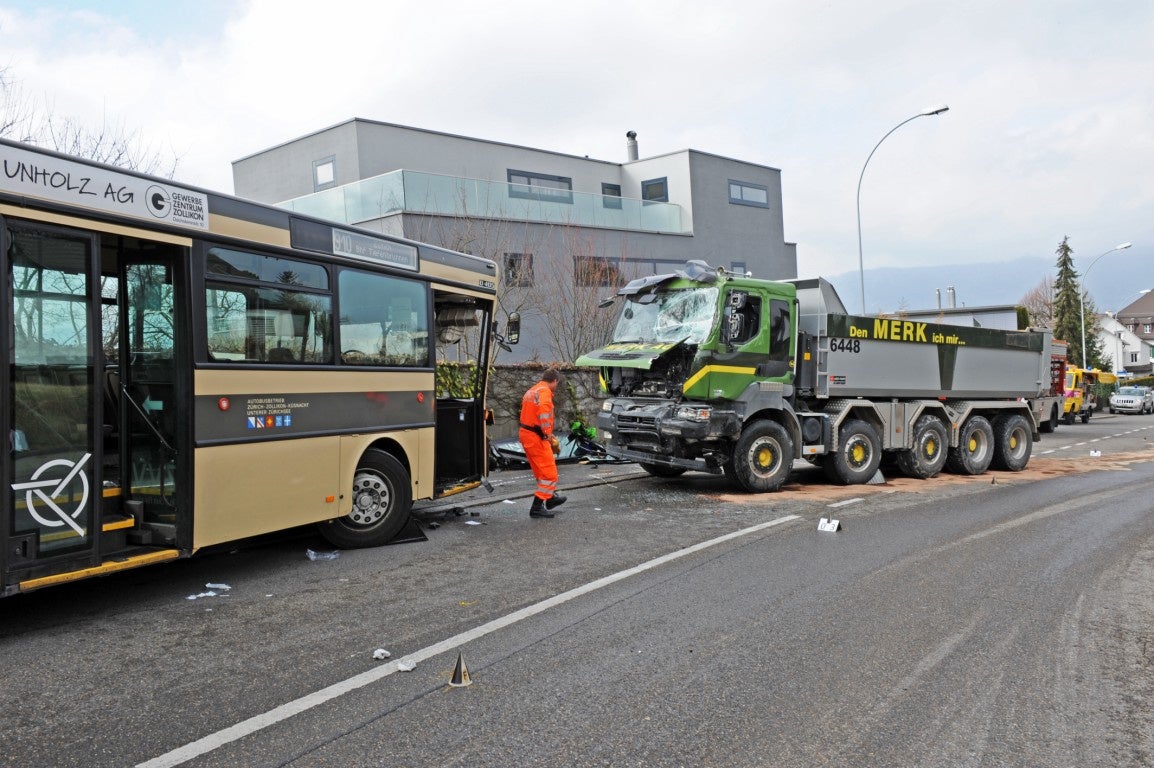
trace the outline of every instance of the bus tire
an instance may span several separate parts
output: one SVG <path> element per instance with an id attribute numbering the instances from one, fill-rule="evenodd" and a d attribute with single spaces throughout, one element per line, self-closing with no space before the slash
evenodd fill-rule
<path id="1" fill-rule="evenodd" d="M 687 469 L 683 467 L 672 466 L 660 464 L 647 463 L 641 462 L 640 467 L 651 476 L 662 478 L 675 478 L 685 473 Z"/>
<path id="2" fill-rule="evenodd" d="M 1030 426 L 1025 417 L 1019 414 L 1009 414 L 996 418 L 993 423 L 994 437 L 994 450 L 991 466 L 997 470 L 1017 472 L 1025 468 L 1032 452 L 1032 436 Z"/>
<path id="3" fill-rule="evenodd" d="M 831 481 L 845 485 L 864 484 L 870 481 L 878 471 L 882 457 L 882 448 L 881 441 L 874 427 L 868 423 L 859 419 L 849 419 L 842 424 L 839 430 L 837 451 L 828 455 L 824 468 L 827 476 Z"/>
<path id="4" fill-rule="evenodd" d="M 914 444 L 912 448 L 898 453 L 898 466 L 906 476 L 921 479 L 928 479 L 938 474 L 945 465 L 948 449 L 948 433 L 945 425 L 940 418 L 932 414 L 925 414 L 915 422 L 913 433 Z"/>
<path id="5" fill-rule="evenodd" d="M 973 415 L 965 422 L 960 430 L 957 447 L 950 448 L 947 455 L 946 468 L 952 473 L 966 475 L 980 475 L 988 469 L 993 458 L 994 450 L 994 433 L 989 421 L 982 415 Z"/>
<path id="6" fill-rule="evenodd" d="M 740 488 L 748 492 L 769 492 L 778 490 L 788 478 L 792 467 L 794 448 L 792 440 L 787 430 L 779 423 L 769 420 L 758 420 L 750 423 L 743 431 L 736 443 L 725 473 L 737 482 Z"/>
<path id="7" fill-rule="evenodd" d="M 403 465 L 396 458 L 380 450 L 370 449 L 365 452 L 354 474 L 352 493 L 352 510 L 349 515 L 319 524 L 320 533 L 332 544 L 342 548 L 359 548 L 383 545 L 395 537 L 408 521 L 411 513 L 411 485 L 409 476 Z"/>

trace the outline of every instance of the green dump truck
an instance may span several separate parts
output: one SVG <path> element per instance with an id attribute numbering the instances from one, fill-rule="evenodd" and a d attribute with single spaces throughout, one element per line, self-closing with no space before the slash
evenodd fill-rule
<path id="1" fill-rule="evenodd" d="M 787 479 L 795 458 L 821 465 L 831 480 L 847 485 L 871 481 L 886 455 L 906 475 L 928 479 L 944 469 L 963 474 L 981 474 L 990 467 L 1017 472 L 1026 466 L 1041 423 L 1050 417 L 1051 337 L 1049 331 L 1006 331 L 848 314 L 831 284 L 821 278 L 778 282 L 750 278 L 694 261 L 675 273 L 636 279 L 618 291 L 618 321 L 610 344 L 580 357 L 576 365 L 599 367 L 602 389 L 608 394 L 596 422 L 611 455 L 635 461 L 654 476 L 673 477 L 690 470 L 726 475 L 742 489 L 755 492 L 776 491 Z"/>

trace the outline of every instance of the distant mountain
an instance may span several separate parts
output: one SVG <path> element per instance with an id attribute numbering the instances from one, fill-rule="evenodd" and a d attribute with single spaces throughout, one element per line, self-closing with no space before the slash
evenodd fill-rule
<path id="1" fill-rule="evenodd" d="M 1056 275 L 1054 258 L 1022 258 L 1008 261 L 953 265 L 866 269 L 865 274 L 867 313 L 933 309 L 939 307 L 937 289 L 941 292 L 940 307 L 949 307 L 948 288 L 952 286 L 955 292 L 955 307 L 973 307 L 1016 304 L 1043 280 Z M 1145 265 L 1132 262 L 1125 263 L 1125 276 L 1099 265 L 1090 274 L 1087 289 L 1097 308 L 1116 311 L 1137 299 L 1141 288 L 1154 286 L 1154 264 Z M 860 309 L 860 272 L 854 271 L 825 277 L 834 285 L 848 310 L 856 314 Z"/>

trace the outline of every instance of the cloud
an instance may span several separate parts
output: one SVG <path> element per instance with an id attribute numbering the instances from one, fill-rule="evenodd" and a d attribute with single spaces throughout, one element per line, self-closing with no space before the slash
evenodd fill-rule
<path id="1" fill-rule="evenodd" d="M 1134 256 L 1154 256 L 1153 192 L 1143 170 L 1153 166 L 1154 6 L 1132 3 L 1091 5 L 1073 0 L 931 4 L 911 0 L 859 2 L 668 2 L 544 4 L 522 0 L 485 4 L 444 0 L 389 4 L 255 0 L 247 3 L 208 3 L 186 21 L 184 6 L 116 15 L 95 2 L 90 10 L 0 10 L 0 47 L 10 72 L 62 114 L 87 120 L 116 119 L 182 156 L 178 179 L 224 191 L 231 190 L 231 160 L 356 116 L 616 161 L 625 160 L 625 130 L 637 130 L 643 156 L 690 147 L 782 169 L 786 239 L 797 242 L 801 275 L 829 274 L 857 268 L 856 188 L 867 155 L 888 130 L 929 104 L 948 103 L 948 114 L 915 120 L 887 138 L 870 162 L 862 186 L 862 240 L 866 267 L 983 263 L 1050 254 L 1065 234 L 1079 253 L 1099 251 L 1132 239 Z"/>

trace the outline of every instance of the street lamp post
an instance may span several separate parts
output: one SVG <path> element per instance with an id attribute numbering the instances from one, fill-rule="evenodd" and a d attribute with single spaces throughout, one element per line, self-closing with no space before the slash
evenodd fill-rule
<path id="1" fill-rule="evenodd" d="M 1087 364 L 1086 338 L 1085 336 L 1085 312 L 1084 303 L 1085 289 L 1084 286 L 1079 295 L 1080 301 L 1081 336 L 1082 358 L 1082 368 L 1086 370 Z M 1101 254 L 1093 260 L 1082 275 L 1084 281 L 1090 270 L 1101 258 L 1113 252 L 1130 248 L 1133 243 L 1125 242 Z"/>
<path id="2" fill-rule="evenodd" d="M 860 175 L 857 190 L 857 221 L 859 248 L 859 268 L 861 287 L 861 309 L 863 316 L 866 312 L 864 279 L 864 265 L 862 253 L 861 221 L 860 210 L 860 195 L 862 180 L 870 159 L 887 137 L 904 125 L 920 117 L 939 115 L 949 110 L 949 106 L 942 105 L 934 107 L 927 108 L 901 122 L 888 131 L 878 142 L 871 151 L 864 164 Z"/>

